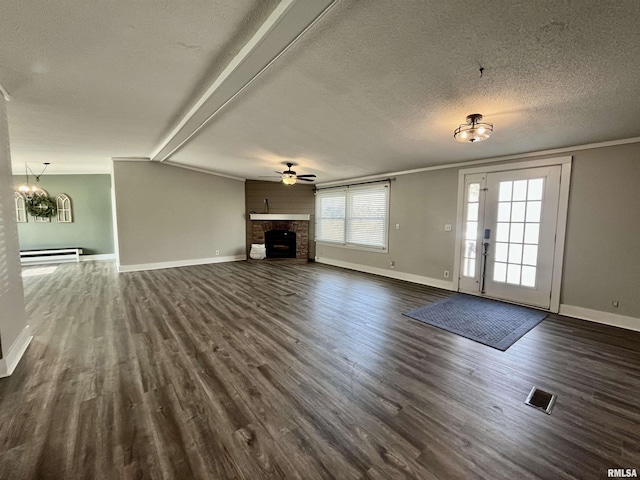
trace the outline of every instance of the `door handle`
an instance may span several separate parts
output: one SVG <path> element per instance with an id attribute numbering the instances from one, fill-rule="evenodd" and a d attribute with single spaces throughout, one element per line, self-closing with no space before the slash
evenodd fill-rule
<path id="1" fill-rule="evenodd" d="M 488 240 L 490 239 L 491 231 L 490 229 L 484 229 L 484 238 L 485 242 L 483 244 L 483 250 L 482 257 L 483 255 L 482 267 L 481 284 L 481 288 L 480 293 L 485 294 L 485 284 L 486 274 L 487 260 L 489 244 Z"/>

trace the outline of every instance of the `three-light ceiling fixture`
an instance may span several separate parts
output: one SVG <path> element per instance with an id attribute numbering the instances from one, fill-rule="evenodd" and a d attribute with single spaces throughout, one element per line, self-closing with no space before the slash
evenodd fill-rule
<path id="1" fill-rule="evenodd" d="M 483 117 L 481 114 L 471 114 L 466 117 L 467 123 L 465 124 L 461 124 L 454 132 L 454 137 L 457 141 L 465 143 L 469 142 L 473 143 L 487 139 L 492 133 L 494 128 L 492 123 L 481 122 Z"/>

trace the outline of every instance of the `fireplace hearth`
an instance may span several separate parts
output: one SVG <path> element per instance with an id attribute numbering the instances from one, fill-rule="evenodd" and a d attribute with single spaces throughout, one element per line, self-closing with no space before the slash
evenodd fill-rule
<path id="1" fill-rule="evenodd" d="M 296 258 L 296 233 L 288 230 L 272 230 L 264 232 L 264 234 L 266 249 L 266 254 L 267 258 Z"/>
<path id="2" fill-rule="evenodd" d="M 251 214 L 247 242 L 249 251 L 250 244 L 264 244 L 267 256 L 264 260 L 303 261 L 309 261 L 309 247 L 310 223 L 308 214 L 303 220 L 303 215 L 277 214 L 272 215 L 264 214 Z M 271 234 L 272 230 L 278 232 Z"/>

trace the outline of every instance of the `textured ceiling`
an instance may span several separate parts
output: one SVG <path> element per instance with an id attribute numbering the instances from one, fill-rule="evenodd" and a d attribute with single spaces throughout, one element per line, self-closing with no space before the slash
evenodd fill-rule
<path id="1" fill-rule="evenodd" d="M 274 0 L 224 0 L 154 1 L 106 0 L 95 1 L 58 0 L 54 1 L 3 1 L 0 17 L 0 83 L 12 96 L 8 109 L 14 171 L 24 172 L 24 162 L 53 162 L 48 171 L 110 172 L 110 157 L 128 156 L 146 157 L 176 120 L 190 105 L 191 99 L 205 88 L 206 79 L 219 73 L 260 25 L 278 2 Z"/>
<path id="2" fill-rule="evenodd" d="M 339 1 L 316 25 L 173 156 L 171 162 L 245 178 L 270 174 L 288 160 L 298 164 L 300 173 L 316 173 L 320 182 L 420 167 L 640 136 L 639 70 L 640 46 L 640 1 L 474 1 L 472 10 L 464 1 Z M 62 168 L 107 169 L 110 156 L 149 156 L 167 132 L 263 22 L 277 3 L 254 0 L 219 0 L 215 2 L 14 2 L 0 18 L 0 82 L 14 97 L 8 108 L 14 163 L 50 161 Z M 459 144 L 451 135 L 468 114 L 479 112 L 496 125 L 492 138 L 479 144 Z"/>

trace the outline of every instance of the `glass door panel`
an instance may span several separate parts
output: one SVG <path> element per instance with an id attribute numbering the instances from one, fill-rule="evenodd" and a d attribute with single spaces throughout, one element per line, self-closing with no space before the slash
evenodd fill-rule
<path id="1" fill-rule="evenodd" d="M 549 167 L 510 171 L 488 174 L 486 182 L 487 188 L 484 222 L 485 228 L 491 229 L 484 282 L 486 296 L 548 308 L 550 304 L 551 286 L 559 190 L 560 167 Z"/>
<path id="2" fill-rule="evenodd" d="M 481 250 L 481 228 L 484 217 L 484 194 L 485 174 L 479 175 L 466 175 L 465 183 L 462 239 L 460 257 L 461 261 L 459 285 L 461 290 L 465 290 L 471 292 L 477 292 L 479 289 Z"/>

